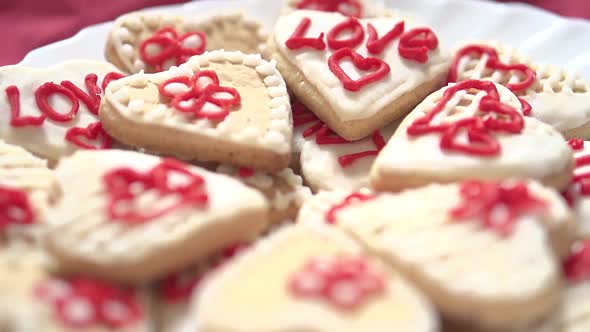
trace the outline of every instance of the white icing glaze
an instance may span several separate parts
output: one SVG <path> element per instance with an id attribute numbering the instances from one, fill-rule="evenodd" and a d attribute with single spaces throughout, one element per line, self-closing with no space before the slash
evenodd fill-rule
<path id="1" fill-rule="evenodd" d="M 473 176 L 485 172 L 527 177 L 541 178 L 567 171 L 572 159 L 572 152 L 560 134 L 550 126 L 530 117 L 524 117 L 525 126 L 521 134 L 512 135 L 500 134 L 494 134 L 502 149 L 501 153 L 493 158 L 483 158 L 457 153 L 448 153 L 439 148 L 440 135 L 436 133 L 424 135 L 412 138 L 408 136 L 407 129 L 413 122 L 431 110 L 447 88 L 445 87 L 429 96 L 406 117 L 397 131 L 376 160 L 373 172 L 383 171 L 416 172 L 424 171 L 429 172 L 436 172 L 441 175 L 448 174 L 461 174 L 466 177 Z M 447 105 L 444 112 L 436 118 L 434 122 L 467 117 L 473 115 L 484 93 L 479 92 L 476 97 L 459 93 Z M 522 111 L 520 104 L 511 92 L 500 85 L 496 85 L 503 101 L 519 111 Z M 461 101 L 465 101 L 464 97 L 470 97 L 471 102 L 468 107 L 457 106 Z"/>
<path id="2" fill-rule="evenodd" d="M 429 53 L 429 62 L 425 65 L 421 65 L 402 59 L 398 51 L 398 40 L 393 41 L 390 45 L 379 57 L 389 64 L 392 72 L 383 79 L 369 85 L 357 92 L 350 92 L 344 89 L 341 82 L 328 68 L 328 59 L 333 51 L 300 50 L 292 51 L 287 48 L 285 44 L 303 18 L 307 17 L 311 19 L 312 23 L 308 30 L 307 35 L 316 36 L 323 32 L 327 34 L 334 26 L 345 20 L 345 16 L 335 13 L 328 13 L 312 11 L 297 11 L 279 18 L 274 29 L 274 36 L 276 44 L 281 53 L 295 66 L 302 72 L 305 77 L 323 96 L 342 121 L 348 121 L 369 118 L 404 94 L 408 93 L 421 84 L 448 70 L 449 58 L 440 48 Z M 369 22 L 374 25 L 380 36 L 389 31 L 399 20 L 394 18 L 383 17 L 366 20 L 360 20 L 364 27 Z M 352 67 L 351 62 L 347 60 L 342 63 L 344 70 L 354 78 L 359 78 L 359 73 L 350 73 L 357 70 Z M 365 33 L 365 40 L 355 50 L 364 57 L 369 56 L 365 46 L 368 33 Z M 406 21 L 406 31 L 415 28 L 416 24 Z"/>
<path id="3" fill-rule="evenodd" d="M 47 82 L 53 82 L 57 84 L 67 79 L 86 92 L 84 79 L 87 74 L 94 73 L 99 77 L 97 84 L 100 88 L 104 76 L 110 72 L 120 72 L 113 66 L 105 62 L 100 62 L 76 60 L 71 60 L 46 69 L 38 69 L 19 66 L 7 66 L 0 68 L 0 109 L 5 111 L 0 112 L 0 138 L 8 143 L 20 145 L 37 155 L 56 160 L 75 151 L 78 147 L 67 142 L 64 138 L 67 130 L 72 127 L 85 127 L 99 119 L 89 111 L 83 102 L 79 102 L 79 112 L 75 119 L 67 123 L 57 122 L 47 118 L 41 127 L 30 126 L 26 127 L 10 127 L 10 107 L 4 91 L 8 86 L 16 85 L 20 91 L 21 116 L 39 116 L 41 113 L 35 102 L 34 92 L 38 87 Z M 68 99 L 59 94 L 50 97 L 50 102 L 58 112 L 63 113 L 69 112 L 71 105 Z"/>

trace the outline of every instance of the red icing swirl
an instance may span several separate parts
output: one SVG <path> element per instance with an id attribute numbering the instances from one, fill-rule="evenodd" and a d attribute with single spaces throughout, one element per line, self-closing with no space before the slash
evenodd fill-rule
<path id="1" fill-rule="evenodd" d="M 437 36 L 430 28 L 416 28 L 406 32 L 401 35 L 398 47 L 399 53 L 403 58 L 421 63 L 426 63 L 428 60 L 428 52 L 437 49 L 439 42 Z"/>
<path id="2" fill-rule="evenodd" d="M 337 220 L 336 215 L 339 211 L 350 206 L 354 203 L 363 202 L 376 198 L 376 196 L 371 194 L 364 194 L 356 192 L 349 195 L 341 202 L 332 206 L 327 212 L 325 216 L 325 219 L 328 224 L 335 224 Z"/>
<path id="3" fill-rule="evenodd" d="M 35 215 L 32 207 L 30 203 L 26 192 L 15 188 L 0 185 L 0 231 L 1 231 L 12 225 L 29 225 L 34 223 Z"/>
<path id="4" fill-rule="evenodd" d="M 174 61 L 174 65 L 180 65 L 186 62 L 192 56 L 202 54 L 206 48 L 206 35 L 201 32 L 190 32 L 180 35 L 177 32 L 173 27 L 165 27 L 156 31 L 153 36 L 143 41 L 140 45 L 139 51 L 141 59 L 146 63 L 154 67 L 156 71 L 163 71 L 166 61 Z M 200 44 L 193 48 L 184 46 L 183 42 L 187 39 L 192 37 L 196 37 L 200 39 Z M 159 53 L 152 55 L 148 54 L 147 48 L 154 45 L 160 48 Z"/>
<path id="5" fill-rule="evenodd" d="M 390 73 L 390 67 L 387 63 L 380 59 L 372 57 L 364 57 L 352 49 L 348 48 L 342 48 L 332 54 L 328 60 L 329 69 L 342 83 L 345 89 L 356 93 L 366 86 L 384 79 Z M 350 58 L 355 67 L 362 71 L 368 71 L 373 70 L 373 72 L 367 74 L 356 80 L 352 79 L 343 69 L 340 65 L 340 62 L 345 58 Z"/>
<path id="6" fill-rule="evenodd" d="M 344 15 L 359 18 L 363 15 L 363 7 L 359 0 L 300 0 L 297 5 L 297 9 L 308 9 L 321 11 L 334 12 L 339 12 Z"/>

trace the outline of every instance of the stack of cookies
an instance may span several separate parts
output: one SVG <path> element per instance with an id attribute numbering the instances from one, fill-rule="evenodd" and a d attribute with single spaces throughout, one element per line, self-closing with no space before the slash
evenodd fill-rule
<path id="1" fill-rule="evenodd" d="M 240 13 L 178 16 L 155 12 L 130 13 L 116 20 L 105 47 L 106 62 L 73 60 L 43 69 L 9 66 L 0 69 L 0 158 L 0 331 L 177 332 L 565 332 L 590 331 L 590 142 L 590 83 L 558 67 L 537 64 L 510 47 L 486 41 L 466 43 L 448 51 L 435 29 L 367 0 L 288 0 L 269 33 L 259 22 Z"/>

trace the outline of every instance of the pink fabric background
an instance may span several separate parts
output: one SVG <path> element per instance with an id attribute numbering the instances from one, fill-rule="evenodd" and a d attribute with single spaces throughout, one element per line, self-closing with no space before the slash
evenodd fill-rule
<path id="1" fill-rule="evenodd" d="M 111 20 L 124 13 L 146 7 L 186 2 L 181 0 L 27 0 L 0 0 L 0 31 L 2 31 L 3 46 L 0 52 L 0 65 L 14 64 L 19 62 L 27 52 L 37 47 L 71 36 L 84 27 L 92 24 Z M 590 0 L 529 0 L 522 1 L 551 10 L 557 13 L 568 16 L 590 18 Z M 514 0 L 499 0 L 503 2 L 509 2 Z"/>

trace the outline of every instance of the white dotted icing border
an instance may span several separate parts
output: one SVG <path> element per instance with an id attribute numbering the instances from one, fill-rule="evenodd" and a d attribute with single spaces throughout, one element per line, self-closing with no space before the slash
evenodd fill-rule
<path id="1" fill-rule="evenodd" d="M 268 147 L 277 153 L 286 154 L 290 153 L 292 134 L 292 125 L 290 101 L 285 82 L 283 78 L 277 69 L 275 60 L 265 61 L 260 54 L 247 54 L 237 51 L 216 50 L 192 57 L 188 62 L 178 67 L 173 67 L 166 72 L 154 74 L 147 74 L 141 73 L 122 79 L 113 82 L 108 86 L 105 98 L 126 117 L 136 121 L 144 121 L 149 123 L 171 125 L 179 129 L 192 132 L 197 131 L 212 137 L 227 138 L 236 143 L 250 142 L 254 141 L 261 146 Z M 139 88 L 144 87 L 152 80 L 160 83 L 165 80 L 180 75 L 192 76 L 202 66 L 206 66 L 210 63 L 224 63 L 227 62 L 237 65 L 244 65 L 255 69 L 262 78 L 271 99 L 270 103 L 271 121 L 269 129 L 263 136 L 257 128 L 247 127 L 238 132 L 231 132 L 223 120 L 214 128 L 210 120 L 204 119 L 187 121 L 190 117 L 177 112 L 172 116 L 165 117 L 164 111 L 167 107 L 162 104 L 162 112 L 149 112 L 149 116 L 122 105 L 130 102 L 128 92 L 125 88 L 126 85 Z"/>

